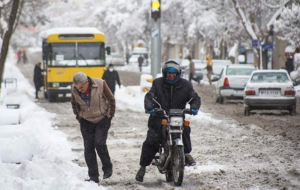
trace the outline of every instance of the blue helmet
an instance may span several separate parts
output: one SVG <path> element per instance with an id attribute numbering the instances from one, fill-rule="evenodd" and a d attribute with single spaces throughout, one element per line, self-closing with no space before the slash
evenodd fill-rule
<path id="1" fill-rule="evenodd" d="M 162 71 L 165 82 L 166 82 L 170 84 L 174 84 L 178 82 L 180 78 L 181 74 L 181 71 L 179 63 L 178 63 L 174 60 L 168 60 L 164 65 L 162 68 Z M 174 80 L 170 80 L 167 78 L 167 74 L 166 74 L 167 72 L 172 73 L 177 73 L 177 75 L 175 79 Z"/>

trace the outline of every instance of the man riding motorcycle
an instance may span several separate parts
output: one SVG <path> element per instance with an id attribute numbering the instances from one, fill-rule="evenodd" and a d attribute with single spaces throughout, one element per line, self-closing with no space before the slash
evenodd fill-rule
<path id="1" fill-rule="evenodd" d="M 163 77 L 158 78 L 153 81 L 153 84 L 150 90 L 155 96 L 156 100 L 161 104 L 163 110 L 176 109 L 185 109 L 187 103 L 191 98 L 194 91 L 192 85 L 188 80 L 181 78 L 181 71 L 180 66 L 177 62 L 173 60 L 168 60 L 164 65 L 162 69 Z M 144 102 L 146 113 L 149 113 L 150 115 L 148 122 L 148 129 L 147 136 L 142 148 L 142 152 L 140 160 L 140 168 L 136 176 L 136 181 L 142 182 L 146 171 L 146 166 L 149 166 L 159 149 L 159 145 L 161 144 L 162 136 L 161 127 L 162 129 L 162 124 L 161 124 L 163 117 L 155 113 L 155 108 L 158 108 L 158 105 L 152 103 L 154 102 L 146 96 Z M 190 153 L 192 149 L 191 145 L 190 136 L 191 131 L 190 127 L 184 127 L 183 135 L 184 149 L 186 165 L 195 165 L 196 163 Z M 199 96 L 193 99 L 190 103 L 190 108 L 193 115 L 197 115 L 199 109 L 201 104 L 201 100 Z"/>

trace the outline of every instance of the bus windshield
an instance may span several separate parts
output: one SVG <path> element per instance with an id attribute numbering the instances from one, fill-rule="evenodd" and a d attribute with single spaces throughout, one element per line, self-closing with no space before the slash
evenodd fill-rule
<path id="1" fill-rule="evenodd" d="M 105 65 L 104 58 L 105 52 L 104 47 L 104 43 L 98 43 L 52 43 L 52 66 L 94 66 Z"/>

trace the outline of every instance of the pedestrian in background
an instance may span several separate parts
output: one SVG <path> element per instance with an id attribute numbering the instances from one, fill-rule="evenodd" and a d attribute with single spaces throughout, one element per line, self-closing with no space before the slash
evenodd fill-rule
<path id="1" fill-rule="evenodd" d="M 27 58 L 26 49 L 24 48 L 23 47 L 22 52 L 23 63 L 26 64 L 28 60 Z"/>
<path id="2" fill-rule="evenodd" d="M 20 48 L 17 52 L 17 63 L 20 63 L 22 56 L 22 52 Z"/>
<path id="3" fill-rule="evenodd" d="M 295 70 L 299 69 L 297 68 L 300 67 L 300 50 L 298 46 L 295 51 L 294 58 L 294 70 Z"/>
<path id="4" fill-rule="evenodd" d="M 287 59 L 285 63 L 285 67 L 289 75 L 290 75 L 291 72 L 294 71 L 294 67 L 293 56 L 292 55 L 288 55 Z"/>
<path id="5" fill-rule="evenodd" d="M 35 95 L 35 99 L 39 99 L 38 94 L 38 93 L 40 90 L 40 89 L 43 85 L 43 78 L 41 66 L 41 62 L 39 62 L 35 64 L 34 71 L 34 75 L 33 79 L 35 86 L 36 91 Z"/>
<path id="6" fill-rule="evenodd" d="M 116 83 L 116 81 L 119 86 L 119 88 L 121 88 L 121 84 L 118 72 L 115 69 L 114 71 L 114 67 L 113 64 L 109 64 L 109 65 L 108 69 L 104 72 L 102 79 L 105 80 L 105 81 L 113 94 L 115 93 L 115 89 Z"/>
<path id="7" fill-rule="evenodd" d="M 142 72 L 142 65 L 144 61 L 144 58 L 141 54 L 138 58 L 138 61 L 140 72 Z"/>
<path id="8" fill-rule="evenodd" d="M 211 79 L 211 75 L 213 72 L 213 67 L 212 69 L 213 65 L 213 64 L 210 56 L 208 55 L 206 56 L 207 64 L 205 68 L 206 70 L 207 68 L 207 77 L 209 81 L 210 86 L 212 84 Z"/>
<path id="9" fill-rule="evenodd" d="M 190 55 L 186 58 L 189 60 L 189 79 L 190 83 L 191 81 L 194 77 L 195 73 L 195 65 L 193 61 L 192 62 L 192 57 Z"/>
<path id="10" fill-rule="evenodd" d="M 88 173 L 90 178 L 85 181 L 99 183 L 99 175 L 96 152 L 96 150 L 102 163 L 102 169 L 104 173 L 103 180 L 112 176 L 113 168 L 107 147 L 106 142 L 108 135 L 108 131 L 111 125 L 111 121 L 115 113 L 115 99 L 106 82 L 101 79 L 91 78 L 82 72 L 79 72 L 74 75 L 71 92 L 72 92 L 71 102 L 73 111 L 80 125 L 80 129 L 83 137 L 84 145 L 84 153 L 85 159 L 88 169 Z"/>

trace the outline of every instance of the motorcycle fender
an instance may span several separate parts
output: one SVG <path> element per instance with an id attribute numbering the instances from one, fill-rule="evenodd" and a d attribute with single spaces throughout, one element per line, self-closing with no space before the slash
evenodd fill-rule
<path id="1" fill-rule="evenodd" d="M 178 138 L 174 140 L 176 145 L 179 146 L 183 146 L 183 143 L 181 139 Z"/>

